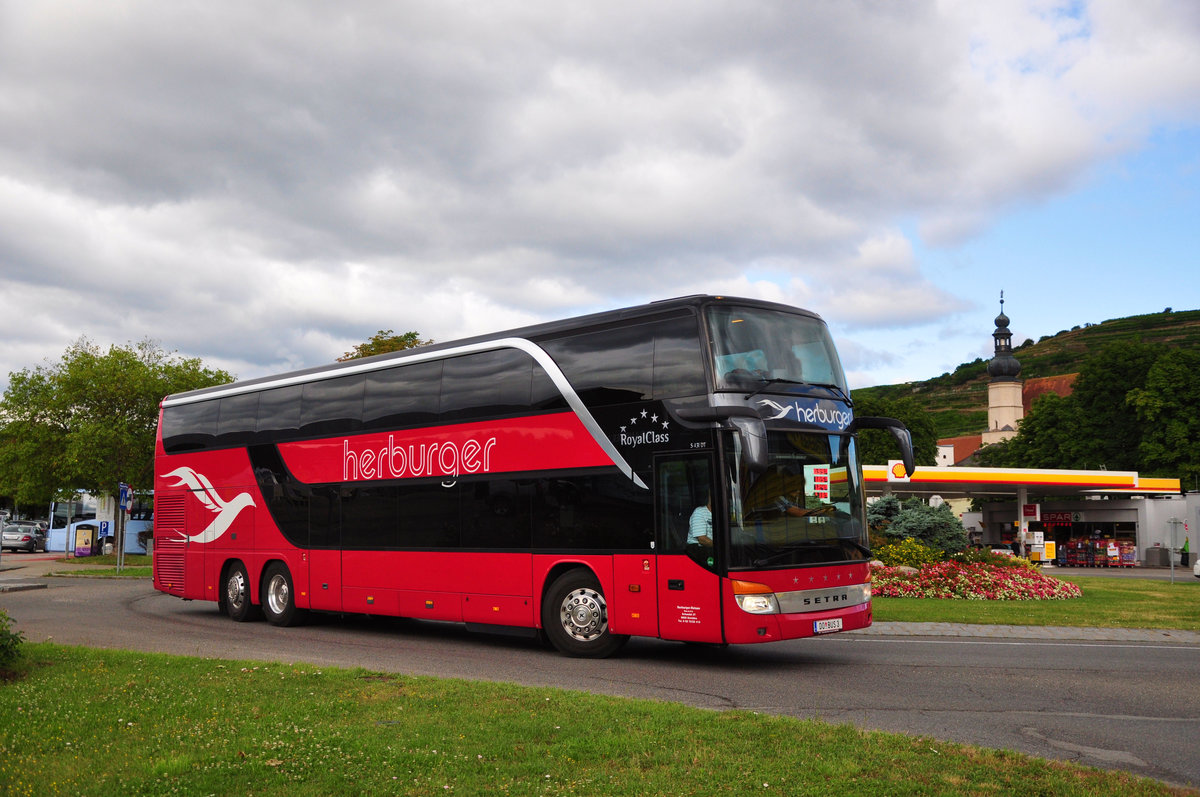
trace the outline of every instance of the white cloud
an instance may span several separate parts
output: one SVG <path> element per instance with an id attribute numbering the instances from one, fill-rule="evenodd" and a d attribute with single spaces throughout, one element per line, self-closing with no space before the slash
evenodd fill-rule
<path id="1" fill-rule="evenodd" d="M 922 264 L 905 230 L 918 230 L 924 246 L 959 247 L 1014 209 L 1081 185 L 1099 161 L 1134 147 L 1161 124 L 1195 125 L 1200 106 L 1200 14 L 1191 2 L 998 3 L 816 4 L 698 2 L 577 4 L 393 5 L 67 3 L 5 3 L 0 31 L 0 279 L 6 296 L 32 302 L 30 325 L 5 335 L 0 374 L 26 366 L 31 352 L 55 358 L 82 329 L 102 343 L 150 337 L 248 376 L 328 360 L 383 327 L 445 339 L 572 313 L 698 291 L 739 293 L 804 304 L 847 331 L 943 325 L 971 306 Z"/>

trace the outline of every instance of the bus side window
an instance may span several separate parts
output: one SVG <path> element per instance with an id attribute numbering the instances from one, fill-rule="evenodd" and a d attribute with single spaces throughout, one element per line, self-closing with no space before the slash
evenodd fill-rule
<path id="1" fill-rule="evenodd" d="M 386 369 L 367 374 L 362 413 L 363 431 L 387 430 L 436 423 L 438 419 L 438 407 L 442 376 L 443 363 L 439 360 Z"/>
<path id="2" fill-rule="evenodd" d="M 526 413 L 530 407 L 533 361 L 528 354 L 512 349 L 501 349 L 467 355 L 446 360 L 443 367 L 440 396 L 440 414 L 443 421 L 468 420 L 498 414 Z"/>
<path id="3" fill-rule="evenodd" d="M 361 375 L 350 375 L 306 384 L 302 388 L 300 433 L 305 436 L 354 434 L 362 427 L 365 378 Z"/>
<path id="4" fill-rule="evenodd" d="M 201 401 L 194 403 L 165 408 L 163 412 L 163 427 L 162 434 L 164 449 L 170 454 L 213 448 L 216 439 L 219 408 L 219 401 Z"/>
<path id="5" fill-rule="evenodd" d="M 294 439 L 298 434 L 300 423 L 301 397 L 302 388 L 299 384 L 262 391 L 259 397 L 256 438 L 259 442 L 272 444 L 281 440 Z"/>
<path id="6" fill-rule="evenodd" d="M 217 428 L 217 444 L 221 446 L 244 446 L 252 443 L 257 424 L 259 393 L 249 393 L 224 397 L 219 400 L 219 414 Z"/>

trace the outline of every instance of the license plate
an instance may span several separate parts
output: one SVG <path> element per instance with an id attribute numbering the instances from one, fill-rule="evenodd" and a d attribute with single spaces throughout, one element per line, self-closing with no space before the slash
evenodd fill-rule
<path id="1" fill-rule="evenodd" d="M 843 627 L 843 622 L 841 618 L 818 620 L 814 621 L 814 634 L 822 634 L 841 631 Z"/>

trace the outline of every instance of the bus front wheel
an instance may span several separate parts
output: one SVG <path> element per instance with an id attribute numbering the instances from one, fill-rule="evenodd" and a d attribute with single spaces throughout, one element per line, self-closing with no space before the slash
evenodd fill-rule
<path id="1" fill-rule="evenodd" d="M 576 657 L 600 658 L 612 655 L 626 642 L 628 636 L 612 634 L 608 626 L 607 603 L 599 583 L 589 571 L 576 569 L 562 574 L 551 585 L 544 598 L 542 616 L 543 629 L 554 647 L 566 655 Z"/>
<path id="2" fill-rule="evenodd" d="M 230 618 L 238 622 L 243 622 L 254 619 L 256 615 L 256 608 L 251 601 L 248 572 L 242 562 L 234 562 L 227 569 L 222 590 L 222 606 Z"/>
<path id="3" fill-rule="evenodd" d="M 277 626 L 292 626 L 302 622 L 306 611 L 296 608 L 293 584 L 288 568 L 278 561 L 269 565 L 264 572 L 262 600 L 263 612 L 268 622 Z"/>

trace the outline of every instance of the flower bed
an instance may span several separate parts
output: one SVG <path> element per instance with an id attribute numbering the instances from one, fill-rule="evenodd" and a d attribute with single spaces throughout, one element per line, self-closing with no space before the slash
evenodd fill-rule
<path id="1" fill-rule="evenodd" d="M 977 563 L 942 562 L 925 566 L 914 572 L 909 569 L 872 565 L 872 593 L 874 597 L 906 597 L 978 600 L 1059 600 L 1080 597 L 1082 593 L 1078 586 L 1047 576 L 1028 567 L 1000 567 Z"/>

